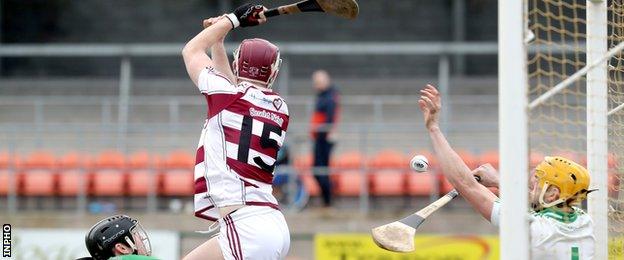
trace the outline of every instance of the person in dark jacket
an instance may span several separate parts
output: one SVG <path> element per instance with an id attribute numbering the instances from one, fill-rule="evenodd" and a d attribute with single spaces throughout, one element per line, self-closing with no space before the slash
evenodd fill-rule
<path id="1" fill-rule="evenodd" d="M 327 71 L 319 70 L 313 73 L 312 78 L 313 84 L 317 94 L 315 109 L 311 119 L 311 135 L 314 142 L 314 155 L 313 166 L 315 167 L 314 174 L 321 190 L 324 207 L 330 207 L 332 202 L 331 185 L 327 169 L 330 163 L 331 152 L 334 145 L 333 132 L 336 126 L 339 112 L 339 94 L 335 86 L 332 84 L 330 76 Z"/>

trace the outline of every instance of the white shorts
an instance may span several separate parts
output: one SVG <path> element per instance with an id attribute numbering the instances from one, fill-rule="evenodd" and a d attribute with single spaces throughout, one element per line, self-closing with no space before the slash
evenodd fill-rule
<path id="1" fill-rule="evenodd" d="M 217 238 L 221 249 L 226 260 L 261 259 L 271 260 L 278 259 L 284 259 L 289 251 L 290 243 L 290 238 L 288 226 L 282 213 L 278 210 L 265 206 L 246 206 L 231 213 L 219 220 L 220 224 L 220 233 Z"/>

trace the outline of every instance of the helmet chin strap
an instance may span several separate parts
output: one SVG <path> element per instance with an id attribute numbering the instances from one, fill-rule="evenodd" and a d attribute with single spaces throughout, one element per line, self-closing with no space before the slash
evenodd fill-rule
<path id="1" fill-rule="evenodd" d="M 547 208 L 552 207 L 563 202 L 565 201 L 561 199 L 558 199 L 552 202 L 548 203 L 545 202 L 544 199 L 545 194 L 548 189 L 550 185 L 546 182 L 540 193 L 538 200 L 539 200 L 539 204 L 543 207 L 541 208 Z"/>

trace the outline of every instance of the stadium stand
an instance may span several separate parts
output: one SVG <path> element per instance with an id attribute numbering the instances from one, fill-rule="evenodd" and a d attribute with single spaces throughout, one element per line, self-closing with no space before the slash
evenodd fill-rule
<path id="1" fill-rule="evenodd" d="M 23 157 L 5 152 L 0 152 L 0 195 L 7 195 L 10 185 L 16 188 L 17 194 L 28 197 L 56 196 L 67 197 L 80 195 L 83 183 L 86 194 L 96 197 L 114 197 L 125 196 L 142 197 L 147 196 L 152 192 L 157 195 L 168 197 L 188 196 L 193 194 L 193 177 L 194 158 L 192 154 L 182 150 L 174 151 L 161 158 L 160 154 L 144 151 L 140 151 L 127 155 L 114 150 L 98 153 L 92 161 L 89 154 L 73 152 L 57 155 L 48 151 L 43 150 L 33 152 Z M 435 164 L 435 157 L 426 151 L 406 153 L 396 150 L 384 149 L 370 156 L 366 156 L 356 151 L 347 152 L 336 155 L 332 161 L 330 169 L 331 178 L 334 184 L 334 191 L 337 196 L 351 197 L 360 195 L 362 178 L 365 178 L 371 196 L 429 196 L 437 190 L 441 195 L 454 188 L 441 174 Z M 319 196 L 319 189 L 311 171 L 312 157 L 308 154 L 294 157 L 293 167 L 311 196 Z M 472 168 L 484 163 L 490 163 L 497 168 L 498 152 L 494 150 L 489 150 L 479 154 L 473 154 L 467 151 L 461 151 L 461 155 Z M 416 173 L 408 168 L 409 159 L 415 154 L 422 154 L 429 158 L 430 167 L 427 173 Z M 615 194 L 620 181 L 613 172 L 609 175 L 610 193 Z M 533 151 L 530 155 L 531 168 L 537 165 L 545 155 Z M 612 153 L 609 157 L 609 166 L 614 168 L 617 163 Z M 564 151 L 555 154 L 574 158 L 575 154 Z M 13 180 L 9 180 L 10 169 L 15 173 Z"/>

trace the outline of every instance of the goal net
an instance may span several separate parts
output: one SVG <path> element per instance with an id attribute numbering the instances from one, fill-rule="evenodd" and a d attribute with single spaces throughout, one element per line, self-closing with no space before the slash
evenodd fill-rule
<path id="1" fill-rule="evenodd" d="M 608 231 L 607 238 L 609 259 L 624 259 L 624 247 L 622 238 L 624 233 L 624 108 L 624 63 L 624 55 L 619 44 L 624 42 L 624 0 L 609 0 L 606 4 L 607 23 L 589 20 L 588 7 L 591 3 L 601 1 L 573 0 L 525 0 L 527 29 L 524 34 L 528 53 L 527 62 L 529 105 L 529 148 L 532 167 L 545 155 L 558 154 L 586 165 L 588 156 L 596 155 L 592 150 L 588 153 L 588 145 L 607 145 L 607 153 L 598 156 L 608 156 L 608 164 L 590 173 L 597 178 L 599 174 L 608 174 L 608 182 L 601 187 L 595 187 L 608 191 L 608 201 L 590 200 L 590 203 L 605 203 L 603 212 L 599 212 L 608 221 Z M 608 129 L 607 137 L 588 138 L 588 127 L 594 127 L 591 117 L 596 113 L 608 114 L 606 125 L 595 125 Z M 608 65 L 605 77 L 592 77 L 588 80 L 588 71 L 600 66 L 596 59 L 604 58 Z M 606 101 L 607 111 L 588 108 L 588 98 L 600 98 Z M 588 55 L 588 44 L 595 44 L 608 46 L 608 54 Z M 588 92 L 588 83 L 608 88 L 607 96 L 596 96 L 594 91 Z M 588 32 L 590 26 L 594 28 L 607 26 L 607 34 L 597 38 Z M 605 241 L 597 238 L 606 235 L 598 233 L 596 241 Z M 596 249 L 601 250 L 599 243 Z"/>

